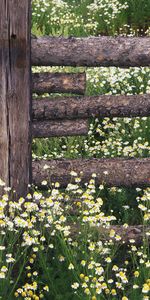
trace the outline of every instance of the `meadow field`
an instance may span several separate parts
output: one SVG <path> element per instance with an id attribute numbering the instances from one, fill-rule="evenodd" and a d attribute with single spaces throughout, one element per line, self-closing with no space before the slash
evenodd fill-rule
<path id="1" fill-rule="evenodd" d="M 149 247 L 150 231 L 145 227 L 150 226 L 150 188 L 128 188 L 106 187 L 105 182 L 97 187 L 95 184 L 96 174 L 92 174 L 91 180 L 82 187 L 80 182 L 82 174 L 78 174 L 72 170 L 71 175 L 72 179 L 64 190 L 60 188 L 59 182 L 51 182 L 43 181 L 42 185 L 48 190 L 40 190 L 36 187 L 32 187 L 32 193 L 27 195 L 28 202 L 23 197 L 14 203 L 9 196 L 9 189 L 1 179 L 0 188 L 4 193 L 0 200 L 0 300 L 24 299 L 29 300 L 33 299 L 58 300 L 150 300 L 150 252 Z M 32 31 L 33 35 L 70 36 L 82 37 L 107 35 L 114 36 L 150 36 L 150 0 L 32 0 Z M 89 131 L 87 136 L 38 139 L 33 139 L 33 159 L 45 159 L 45 168 L 47 168 L 46 159 L 69 158 L 93 158 L 124 157 L 128 158 L 139 157 L 150 157 L 150 117 L 118 118 L 110 118 L 90 118 L 89 123 Z M 122 69 L 114 67 L 85 68 L 59 67 L 34 67 L 32 72 L 74 72 L 85 71 L 87 78 L 86 95 L 124 95 L 146 94 L 150 93 L 150 68 L 148 67 Z M 121 236 L 115 229 L 115 225 L 119 225 L 126 229 L 130 226 L 142 225 L 143 236 L 136 240 L 132 237 L 123 240 Z M 61 94 L 44 94 L 43 97 L 61 97 Z M 39 95 L 34 94 L 35 99 Z"/>

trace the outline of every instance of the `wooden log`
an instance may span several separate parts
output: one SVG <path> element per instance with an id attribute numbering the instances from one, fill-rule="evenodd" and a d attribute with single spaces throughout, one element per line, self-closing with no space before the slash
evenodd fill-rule
<path id="1" fill-rule="evenodd" d="M 91 67 L 102 66 L 131 67 L 150 66 L 150 37 L 112 37 L 102 36 L 100 37 L 95 37 L 77 38 L 71 37 L 67 38 L 61 37 L 40 37 L 32 39 L 32 64 L 38 66 L 86 66 Z"/>
<path id="2" fill-rule="evenodd" d="M 17 0 L 1 0 L 0 17 L 0 94 L 0 163 L 0 177 L 5 181 L 6 185 L 15 189 L 18 196 L 24 196 L 27 192 L 29 184 L 31 180 L 31 148 L 30 125 L 31 100 L 30 93 L 30 83 L 31 81 L 30 74 L 30 13 L 31 9 L 30 4 L 30 0 L 23 1 Z"/>
<path id="3" fill-rule="evenodd" d="M 122 186 L 131 187 L 138 186 L 136 187 L 150 186 L 150 158 L 146 158 L 138 159 L 134 158 L 128 159 L 121 158 L 101 159 L 96 159 L 79 159 L 67 160 L 69 159 L 53 160 L 44 161 L 42 160 L 33 162 L 33 181 L 35 185 L 39 186 L 43 180 L 50 180 L 54 182 L 58 181 L 63 188 L 71 181 L 71 177 L 70 172 L 73 171 L 77 172 L 80 177 L 81 175 L 82 184 L 89 181 L 93 173 L 97 173 L 96 181 L 96 185 L 104 183 L 108 186 Z M 43 169 L 46 164 L 49 168 L 47 170 Z M 83 172 L 82 176 L 79 172 Z"/>
<path id="4" fill-rule="evenodd" d="M 33 85 L 32 88 L 32 92 L 39 94 L 48 93 L 71 93 L 75 94 L 84 95 L 86 87 L 86 73 L 50 73 L 46 72 L 44 73 L 33 73 L 32 76 L 32 81 Z"/>
<path id="5" fill-rule="evenodd" d="M 150 232 L 150 226 L 136 225 L 131 225 L 127 227 L 125 227 L 122 225 L 112 225 L 108 228 L 103 226 L 95 227 L 97 226 L 92 227 L 93 232 L 94 232 L 98 235 L 101 240 L 106 241 L 110 240 L 110 239 L 116 242 L 116 243 L 123 244 L 129 244 L 131 239 L 131 243 L 132 245 L 132 240 L 134 240 L 136 245 L 138 245 L 142 243 L 143 241 L 143 239 L 149 241 L 150 241 L 150 236 L 145 234 Z M 71 228 L 71 235 L 75 237 L 79 232 L 81 230 L 79 225 L 70 224 Z M 110 230 L 114 230 L 115 232 L 115 236 L 111 238 L 110 238 L 109 233 L 110 235 Z M 115 238 L 116 235 L 118 235 L 121 239 L 117 241 Z"/>
<path id="6" fill-rule="evenodd" d="M 150 236 L 146 235 L 150 230 L 150 226 L 136 225 L 131 225 L 126 228 L 124 226 L 114 225 L 110 227 L 116 232 L 117 235 L 121 236 L 121 240 L 120 242 L 124 241 L 126 243 L 130 242 L 130 240 L 135 240 L 136 245 L 137 244 L 139 244 L 144 240 L 142 239 L 150 240 Z M 110 232 L 110 229 L 106 229 L 107 233 Z"/>
<path id="7" fill-rule="evenodd" d="M 88 131 L 88 122 L 89 121 L 85 120 L 80 119 L 82 120 L 77 120 L 69 121 L 71 120 L 55 121 L 41 121 L 43 122 L 38 121 L 34 121 L 32 125 L 32 131 L 33 137 L 37 138 L 48 137 L 70 136 L 83 135 L 87 135 Z"/>
<path id="8" fill-rule="evenodd" d="M 34 119 L 41 120 L 46 120 L 65 119 L 88 118 L 93 116 L 96 117 L 127 117 L 146 116 L 150 116 L 150 94 L 144 95 L 131 95 L 127 96 L 123 95 L 117 96 L 109 95 L 105 95 L 86 97 L 69 97 L 53 99 L 43 98 L 45 99 L 35 100 L 33 102 L 33 107 L 32 114 Z"/>

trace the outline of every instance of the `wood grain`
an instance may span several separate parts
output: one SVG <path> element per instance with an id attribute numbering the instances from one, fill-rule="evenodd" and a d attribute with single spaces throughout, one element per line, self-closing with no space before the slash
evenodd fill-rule
<path id="1" fill-rule="evenodd" d="M 31 180 L 31 147 L 30 124 L 31 108 L 30 85 L 30 10 L 30 0 L 22 1 L 24 0 L 1 0 L 0 19 L 0 53 L 1 57 L 0 70 L 0 106 L 1 104 L 0 116 L 0 176 L 6 183 L 9 186 L 16 190 L 18 196 L 22 196 L 25 195 L 28 189 L 28 185 Z"/>

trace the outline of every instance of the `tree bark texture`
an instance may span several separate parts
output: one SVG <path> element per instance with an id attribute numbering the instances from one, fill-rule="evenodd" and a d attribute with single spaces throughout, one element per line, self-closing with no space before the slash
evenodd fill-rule
<path id="1" fill-rule="evenodd" d="M 30 0 L 22 1 L 24 0 L 1 0 L 0 17 L 0 53 L 1 57 L 0 72 L 0 103 L 1 107 L 0 114 L 0 176 L 6 183 L 6 185 L 11 187 L 16 190 L 18 196 L 23 196 L 26 194 L 31 177 L 30 170 L 31 172 L 31 148 L 30 125 L 31 104 L 30 89 L 30 10 Z"/>
<path id="2" fill-rule="evenodd" d="M 150 97 L 149 93 L 144 95 L 131 95 L 127 96 L 123 95 L 117 96 L 110 95 L 106 95 L 83 97 L 71 97 L 59 98 L 51 99 L 45 98 L 38 100 L 33 100 L 33 108 L 32 113 L 33 119 L 40 120 L 70 119 L 95 117 L 123 117 L 150 116 Z"/>
<path id="3" fill-rule="evenodd" d="M 96 179 L 96 185 L 104 183 L 108 186 L 124 186 L 129 187 L 138 186 L 136 187 L 150 186 L 150 158 L 136 159 L 113 158 L 109 159 L 91 159 L 80 159 L 66 160 L 68 159 L 41 161 L 33 161 L 33 181 L 35 185 L 40 186 L 43 180 L 47 180 L 53 182 L 58 181 L 63 188 L 71 181 L 71 177 L 70 172 L 73 171 L 77 172 L 79 177 L 81 177 L 83 184 L 87 182 L 91 179 L 91 175 L 95 172 L 97 176 Z M 43 165 L 47 165 L 50 169 L 45 170 Z M 82 176 L 79 172 L 83 172 Z"/>
<path id="4" fill-rule="evenodd" d="M 86 87 L 86 73 L 50 73 L 46 72 L 44 73 L 33 73 L 32 76 L 32 81 L 33 85 L 32 88 L 32 92 L 39 94 L 48 93 L 71 93 L 75 94 L 84 95 Z"/>
<path id="5" fill-rule="evenodd" d="M 32 124 L 32 133 L 34 138 L 58 137 L 65 136 L 70 136 L 87 135 L 88 131 L 88 122 L 86 119 L 82 120 L 83 119 L 79 120 L 78 119 L 76 120 L 68 120 L 48 121 L 34 121 Z"/>
<path id="6" fill-rule="evenodd" d="M 74 38 L 74 37 L 67 38 L 61 37 L 40 37 L 32 39 L 32 64 L 38 66 L 86 66 L 91 67 L 102 66 L 131 67 L 150 66 L 150 37 L 110 37 L 102 36 L 100 37 Z"/>

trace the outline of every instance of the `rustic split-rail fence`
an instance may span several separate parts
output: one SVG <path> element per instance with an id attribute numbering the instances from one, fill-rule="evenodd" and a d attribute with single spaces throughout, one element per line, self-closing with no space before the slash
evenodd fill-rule
<path id="1" fill-rule="evenodd" d="M 36 161 L 32 162 L 31 149 L 32 137 L 43 137 L 77 135 L 86 135 L 88 131 L 88 118 L 92 116 L 101 117 L 121 117 L 150 116 L 150 95 L 145 95 L 111 96 L 102 95 L 89 97 L 85 96 L 86 77 L 85 73 L 76 73 L 72 74 L 62 73 L 31 73 L 31 66 L 71 66 L 75 67 L 84 66 L 90 67 L 113 66 L 126 68 L 131 67 L 150 66 L 150 37 L 89 37 L 85 38 L 41 37 L 31 37 L 31 0 L 2 0 L 0 12 L 0 128 L 0 177 L 11 187 L 16 190 L 18 196 L 27 194 L 28 184 L 33 183 L 39 186 L 43 179 L 49 178 L 49 170 L 51 173 L 51 180 L 60 182 L 61 186 L 65 186 L 70 179 L 70 171 L 73 170 L 78 172 L 83 171 L 82 181 L 87 182 L 93 173 L 97 173 L 96 184 L 104 182 L 109 186 L 150 186 L 150 158 L 134 159 L 115 158 L 111 159 L 88 159 Z M 45 98 L 32 100 L 32 93 L 40 94 L 45 93 L 72 93 L 78 95 L 53 99 Z M 45 163 L 49 166 L 50 170 L 43 169 Z"/>

